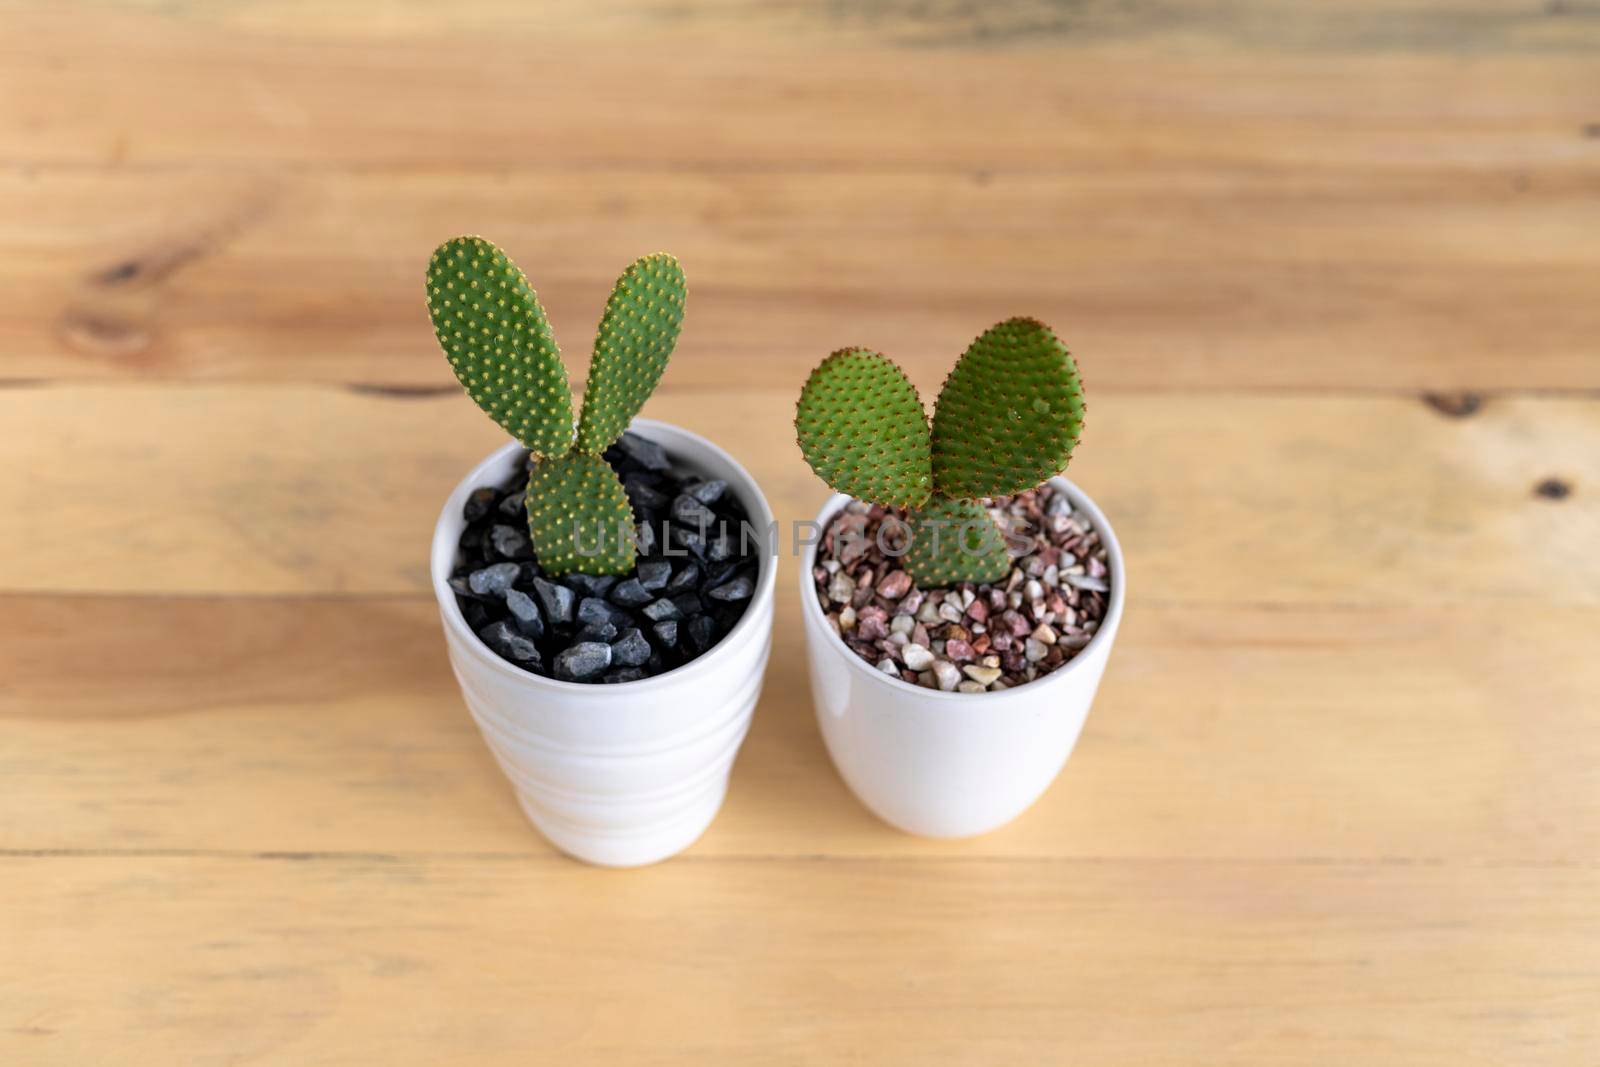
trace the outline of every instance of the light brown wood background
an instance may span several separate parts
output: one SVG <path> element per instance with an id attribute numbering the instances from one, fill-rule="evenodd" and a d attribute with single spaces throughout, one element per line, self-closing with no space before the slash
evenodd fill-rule
<path id="1" fill-rule="evenodd" d="M 1600 21 L 1586 0 L 798 2 L 110 3 L 0 3 L 0 1062 L 10 1064 L 733 1063 L 788 1064 L 1597 1064 L 1600 1054 Z M 648 413 L 711 435 L 752 467 L 782 518 L 810 517 L 824 493 L 789 440 L 790 403 L 811 362 L 844 343 L 880 347 L 930 394 L 971 335 L 1007 314 L 1040 315 L 1070 340 L 1092 390 L 1087 434 L 1072 472 L 1117 522 L 1132 570 L 1127 621 L 1081 745 L 1053 790 L 1014 826 L 970 843 L 916 841 L 875 823 L 834 776 L 811 720 L 788 560 L 768 688 L 719 821 L 684 857 L 642 872 L 599 872 L 560 858 L 528 828 L 459 705 L 424 579 L 424 550 L 439 501 L 498 433 L 453 387 L 421 308 L 421 268 L 433 244 L 460 231 L 492 234 L 536 280 L 577 375 L 611 276 L 638 253 L 674 250 L 692 281 L 687 334 Z"/>

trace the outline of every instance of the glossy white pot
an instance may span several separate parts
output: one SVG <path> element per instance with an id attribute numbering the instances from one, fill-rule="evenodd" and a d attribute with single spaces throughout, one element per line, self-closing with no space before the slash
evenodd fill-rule
<path id="1" fill-rule="evenodd" d="M 1035 802 L 1053 782 L 1076 744 L 1114 643 L 1125 601 L 1126 579 L 1122 553 L 1110 524 L 1092 501 L 1067 479 L 1052 480 L 1092 522 L 1107 549 L 1110 591 L 1106 617 L 1092 640 L 1066 665 L 1033 682 L 1007 690 L 974 694 L 929 690 L 886 675 L 854 654 L 830 628 L 813 585 L 816 545 L 807 546 L 800 567 L 801 598 L 813 699 L 820 728 L 835 767 L 861 802 L 888 823 L 908 832 L 933 837 L 962 837 L 988 832 L 1014 819 Z M 824 506 L 816 521 L 823 526 L 850 498 L 836 494 Z"/>
<path id="2" fill-rule="evenodd" d="M 522 671 L 489 650 L 467 625 L 447 580 L 455 564 L 466 499 L 474 488 L 508 481 L 522 450 L 511 442 L 481 463 L 456 487 L 441 512 L 432 542 L 431 571 L 450 660 L 468 707 L 488 745 L 510 781 L 528 818 L 557 848 L 580 859 L 605 866 L 637 866 L 662 860 L 686 848 L 704 832 L 721 806 L 732 765 L 759 697 L 771 640 L 776 562 L 765 550 L 752 601 L 734 629 L 707 653 L 679 668 L 656 677 L 612 685 L 563 682 Z M 759 531 L 773 528 L 773 513 L 753 478 L 727 453 L 701 437 L 669 424 L 636 418 L 631 430 L 662 445 L 675 461 L 728 484 Z"/>

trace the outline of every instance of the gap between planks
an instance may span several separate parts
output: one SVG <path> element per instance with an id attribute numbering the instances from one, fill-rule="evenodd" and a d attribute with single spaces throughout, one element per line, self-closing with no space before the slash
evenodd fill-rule
<path id="1" fill-rule="evenodd" d="M 764 863 L 867 865 L 891 863 L 898 867 L 917 865 L 1035 865 L 1107 867 L 1160 867 L 1164 866 L 1389 869 L 1419 868 L 1473 870 L 1600 870 L 1600 860 L 1479 859 L 1435 856 L 1421 857 L 1389 856 L 1095 856 L 1028 853 L 987 853 L 983 855 L 882 853 L 792 853 L 702 854 L 690 852 L 670 857 L 673 864 L 718 865 Z M 61 848 L 0 848 L 0 861 L 79 859 L 214 859 L 294 863 L 317 862 L 366 862 L 399 864 L 496 862 L 569 864 L 581 869 L 599 869 L 553 851 L 388 851 L 331 850 L 319 851 L 282 850 Z"/>

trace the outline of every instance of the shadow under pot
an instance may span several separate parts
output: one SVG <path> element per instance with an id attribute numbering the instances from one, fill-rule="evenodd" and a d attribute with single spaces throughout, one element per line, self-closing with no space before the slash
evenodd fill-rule
<path id="1" fill-rule="evenodd" d="M 451 493 L 436 524 L 431 553 L 431 574 L 451 664 L 468 708 L 530 821 L 557 848 L 579 859 L 603 866 L 637 866 L 662 860 L 687 848 L 705 831 L 721 807 L 733 764 L 759 697 L 771 642 L 775 569 L 764 534 L 774 526 L 770 508 L 754 479 L 729 454 L 703 438 L 670 424 L 635 418 L 629 440 L 659 446 L 675 469 L 701 484 L 719 482 L 757 535 L 746 566 L 709 590 L 704 581 L 718 566 L 683 544 L 641 543 L 639 576 L 647 576 L 651 601 L 620 582 L 573 576 L 563 583 L 542 575 L 533 560 L 479 578 L 476 589 L 461 571 L 468 510 L 488 504 L 483 488 L 513 485 L 526 451 L 512 442 L 485 459 Z M 541 654 L 513 641 L 521 636 L 503 601 L 519 593 L 540 605 L 538 579 L 547 598 L 557 585 L 570 592 L 571 617 L 553 618 L 547 602 L 528 630 L 540 634 Z M 571 648 L 580 628 L 588 628 L 589 643 L 608 643 L 607 664 L 588 680 L 568 680 L 593 666 L 571 658 L 557 667 L 554 649 Z M 741 602 L 744 610 L 708 648 L 693 645 L 686 629 L 694 616 L 728 615 Z M 516 563 L 522 547 L 503 529 L 501 545 L 484 549 Z M 526 520 L 508 503 L 506 529 L 526 532 Z M 668 642 L 653 629 L 656 623 L 675 622 L 681 630 Z M 615 664 L 643 658 L 648 644 L 650 662 L 620 669 Z M 488 622 L 478 599 L 486 599 L 496 621 Z M 669 563 L 670 569 L 643 570 L 648 562 Z M 513 656 L 530 656 L 519 667 Z"/>
<path id="2" fill-rule="evenodd" d="M 922 601 L 914 611 L 897 611 L 906 593 L 894 587 L 893 596 L 834 590 L 852 606 L 848 613 L 826 588 L 832 577 L 817 543 L 806 547 L 798 576 L 815 713 L 831 759 L 856 798 L 883 820 L 905 832 L 932 837 L 965 837 L 997 829 L 1026 811 L 1054 781 L 1076 744 L 1109 657 L 1123 611 L 1126 583 L 1123 555 L 1109 521 L 1091 499 L 1066 478 L 1055 477 L 1042 490 L 1054 504 L 1051 520 L 1094 533 L 1103 575 L 1076 575 L 1078 560 L 1054 567 L 1047 584 L 1037 575 L 1014 576 L 994 587 L 944 594 L 953 601 L 942 619 Z M 1028 592 L 1045 599 L 1066 588 L 1100 597 L 1092 627 L 1074 625 L 1038 632 L 1026 602 Z M 917 646 L 908 667 L 905 652 L 914 625 L 921 632 L 958 632 L 981 649 Z M 816 520 L 826 532 L 855 501 L 837 493 L 824 504 Z M 991 676 L 997 659 L 1014 685 Z M 873 627 L 868 639 L 859 633 L 863 611 Z M 1006 646 L 1003 659 L 991 652 L 996 639 Z M 855 647 L 847 645 L 840 628 L 840 615 Z M 983 610 L 972 611 L 971 600 L 983 600 Z M 1083 622 L 1075 609 L 1067 618 Z"/>

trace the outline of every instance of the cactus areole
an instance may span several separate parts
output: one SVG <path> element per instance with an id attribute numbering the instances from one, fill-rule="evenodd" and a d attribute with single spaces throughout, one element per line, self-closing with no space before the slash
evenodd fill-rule
<path id="1" fill-rule="evenodd" d="M 532 453 L 526 505 L 532 542 L 540 564 L 550 574 L 626 575 L 636 563 L 636 532 L 628 496 L 602 454 L 622 434 L 656 386 L 677 341 L 685 308 L 685 279 L 676 258 L 662 253 L 635 260 L 618 278 L 600 321 L 581 414 L 574 434 L 573 400 L 560 354 L 544 310 L 524 275 L 497 246 L 479 237 L 463 235 L 436 248 L 427 270 L 427 303 L 437 338 L 458 380 L 476 404 Z"/>
<path id="2" fill-rule="evenodd" d="M 1000 581 L 1011 568 L 1004 535 L 980 501 L 1036 487 L 1065 468 L 1082 429 L 1085 406 L 1075 361 L 1050 328 L 1032 318 L 1014 318 L 998 324 L 980 335 L 959 359 L 941 388 L 931 426 L 915 389 L 892 360 L 864 348 L 835 351 L 814 370 L 800 393 L 795 422 L 798 442 L 808 464 L 834 490 L 866 501 L 906 510 L 910 539 L 903 567 L 924 587 Z"/>

